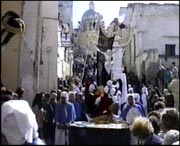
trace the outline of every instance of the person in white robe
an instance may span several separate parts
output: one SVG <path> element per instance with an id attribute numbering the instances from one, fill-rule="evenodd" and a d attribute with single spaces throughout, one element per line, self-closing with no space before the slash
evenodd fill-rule
<path id="1" fill-rule="evenodd" d="M 113 80 L 116 80 L 120 78 L 120 74 L 122 73 L 122 64 L 123 50 L 121 48 L 117 48 L 116 53 L 113 54 L 113 58 L 112 71 Z"/>
<path id="2" fill-rule="evenodd" d="M 142 86 L 141 93 L 145 93 L 148 97 L 148 88 L 143 84 Z"/>
<path id="3" fill-rule="evenodd" d="M 141 90 L 141 94 L 142 92 L 140 99 L 139 100 L 141 101 L 139 101 L 143 106 L 146 114 L 147 114 L 147 110 L 148 106 L 147 108 L 148 104 L 147 106 L 148 102 L 148 90 L 146 86 L 144 85 Z"/>
<path id="4" fill-rule="evenodd" d="M 104 86 L 104 91 L 107 95 L 108 93 L 109 95 L 110 89 L 114 87 L 113 82 L 112 80 L 108 80 L 105 87 Z"/>
<path id="5" fill-rule="evenodd" d="M 128 84 L 128 93 L 132 93 L 130 94 L 134 93 L 134 89 L 132 88 L 131 84 Z"/>
<path id="6" fill-rule="evenodd" d="M 140 105 L 135 103 L 135 99 L 133 94 L 129 94 L 127 98 L 127 103 L 123 105 L 122 110 L 120 115 L 120 119 L 121 117 L 125 122 L 126 120 L 128 124 L 129 122 L 130 126 L 131 126 L 133 122 L 136 117 L 143 117 L 144 115 L 144 114 Z M 133 135 L 131 133 L 131 142 L 129 143 L 133 144 L 137 144 L 137 141 Z"/>
<path id="7" fill-rule="evenodd" d="M 68 127 L 70 126 L 70 123 L 74 121 L 76 117 L 75 109 L 73 104 L 69 102 L 68 101 L 69 96 L 67 92 L 63 91 L 61 94 L 61 102 L 56 104 L 55 111 L 55 120 L 56 124 L 55 135 L 55 145 L 68 145 L 69 143 L 69 131 Z"/>
<path id="8" fill-rule="evenodd" d="M 113 59 L 111 60 L 113 61 L 112 66 L 112 76 L 113 80 L 116 80 L 120 78 L 120 75 L 123 71 L 122 60 L 124 52 L 124 48 L 128 45 L 129 45 L 132 39 L 132 36 L 134 35 L 130 35 L 130 37 L 128 41 L 126 43 L 122 44 L 121 44 L 118 42 L 120 38 L 117 36 L 118 40 L 116 39 L 113 44 L 113 51 L 116 52 L 112 54 Z"/>
<path id="9" fill-rule="evenodd" d="M 126 74 L 125 73 L 121 73 L 120 80 L 121 78 L 122 84 L 122 102 L 126 102 L 127 100 L 127 94 L 128 96 L 127 89 L 127 83 Z"/>
<path id="10" fill-rule="evenodd" d="M 33 144 L 35 142 L 34 140 L 38 141 L 39 137 L 37 120 L 36 121 L 36 117 L 32 110 L 27 101 L 23 100 L 10 100 L 2 104 L 1 109 L 1 132 L 5 137 L 9 145 L 21 145 L 26 143 Z M 41 144 L 46 144 L 42 142 Z"/>

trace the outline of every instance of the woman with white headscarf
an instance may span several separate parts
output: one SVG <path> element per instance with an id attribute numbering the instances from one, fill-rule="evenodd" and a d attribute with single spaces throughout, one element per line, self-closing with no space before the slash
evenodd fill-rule
<path id="1" fill-rule="evenodd" d="M 127 99 L 127 103 L 123 106 L 120 117 L 124 118 L 122 119 L 124 120 L 131 124 L 133 123 L 135 117 L 144 116 L 144 114 L 141 107 L 139 107 L 141 106 L 135 103 L 135 98 L 133 94 L 129 94 Z"/>
<path id="2" fill-rule="evenodd" d="M 1 109 L 1 132 L 5 137 L 9 145 L 13 145 L 32 144 L 37 144 L 37 142 L 40 142 L 40 144 L 45 144 L 38 138 L 39 136 L 38 129 L 38 125 L 36 119 L 36 117 L 32 110 L 27 101 L 23 100 L 10 100 L 2 104 Z"/>
<path id="3" fill-rule="evenodd" d="M 125 122 L 126 120 L 131 126 L 132 124 L 133 123 L 135 118 L 138 117 L 142 117 L 144 116 L 144 112 L 143 112 L 141 107 L 140 105 L 135 103 L 135 98 L 133 94 L 129 94 L 127 98 L 127 103 L 124 104 L 123 107 L 121 107 L 120 119 L 122 118 Z M 131 136 L 131 144 L 136 144 L 137 141 L 136 140 L 132 134 Z"/>

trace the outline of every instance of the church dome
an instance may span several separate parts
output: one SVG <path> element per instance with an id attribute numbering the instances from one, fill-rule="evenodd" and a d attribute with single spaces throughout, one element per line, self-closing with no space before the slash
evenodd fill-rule
<path id="1" fill-rule="evenodd" d="M 94 8 L 94 4 L 95 3 L 91 2 L 89 4 L 89 10 L 88 10 L 84 13 L 82 17 L 82 21 L 90 19 L 93 19 L 97 17 L 99 15 L 97 14 L 99 13 L 95 12 Z"/>

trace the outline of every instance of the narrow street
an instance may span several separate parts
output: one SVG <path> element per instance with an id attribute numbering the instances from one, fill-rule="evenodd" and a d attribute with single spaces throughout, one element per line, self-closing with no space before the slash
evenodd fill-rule
<path id="1" fill-rule="evenodd" d="M 179 145 L 179 26 L 179 1 L 2 1 L 1 20 L 1 145 L 8 145 L 124 145 Z"/>

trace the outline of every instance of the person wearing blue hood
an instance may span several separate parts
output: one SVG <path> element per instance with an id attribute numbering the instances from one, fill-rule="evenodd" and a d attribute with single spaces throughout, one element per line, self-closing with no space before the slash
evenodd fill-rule
<path id="1" fill-rule="evenodd" d="M 138 117 L 143 117 L 145 116 L 141 106 L 135 102 L 135 98 L 133 94 L 128 94 L 127 101 L 128 102 L 122 105 L 124 106 L 121 106 L 120 119 L 124 120 L 125 121 L 131 126 L 134 121 L 135 118 Z M 130 142 L 132 145 L 137 144 L 137 140 L 132 134 L 131 137 L 131 142 Z"/>
<path id="2" fill-rule="evenodd" d="M 55 111 L 55 120 L 56 124 L 55 135 L 55 145 L 68 145 L 69 143 L 69 139 L 68 137 L 69 131 L 68 127 L 70 126 L 70 123 L 74 121 L 76 117 L 73 104 L 69 102 L 68 101 L 69 96 L 68 92 L 63 91 L 61 94 L 61 102 L 56 104 Z"/>
<path id="3" fill-rule="evenodd" d="M 142 109 L 139 104 L 137 104 L 135 103 L 135 99 L 133 95 L 131 94 L 130 93 L 127 99 L 129 101 L 123 106 L 120 116 L 123 120 L 129 122 L 127 123 L 132 124 L 136 116 L 137 117 L 142 116 L 143 118 L 144 114 L 144 113 Z"/>

